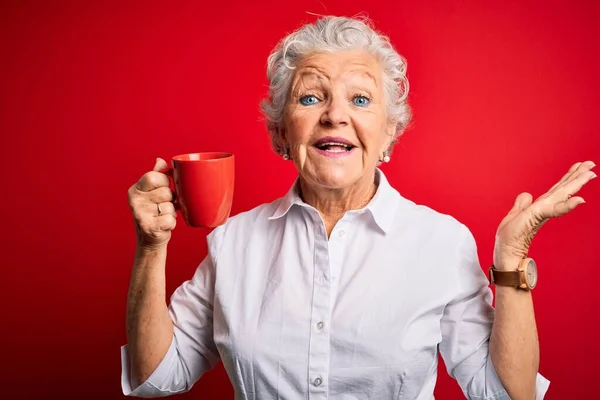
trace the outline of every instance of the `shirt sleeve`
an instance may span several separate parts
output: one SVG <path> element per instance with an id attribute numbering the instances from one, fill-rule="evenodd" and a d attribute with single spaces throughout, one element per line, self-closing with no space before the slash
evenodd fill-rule
<path id="1" fill-rule="evenodd" d="M 459 265 L 455 266 L 457 272 L 455 285 L 458 289 L 455 297 L 445 308 L 441 323 L 442 339 L 439 348 L 448 372 L 458 383 L 467 399 L 510 399 L 497 375 L 491 360 L 489 350 L 489 342 L 495 311 L 492 305 L 492 293 L 486 276 L 479 263 L 476 244 L 473 236 L 466 226 L 462 225 L 462 244 L 457 248 Z M 536 400 L 542 400 L 551 382 L 538 373 L 536 379 Z"/>
<path id="2" fill-rule="evenodd" d="M 219 355 L 213 339 L 213 305 L 215 278 L 215 267 L 210 251 L 197 268 L 191 280 L 185 282 L 177 288 L 171 297 L 168 311 L 174 325 L 174 334 L 170 347 L 160 363 L 147 380 L 136 387 L 130 376 L 130 366 L 127 349 L 127 345 L 121 346 L 121 383 L 123 394 L 127 396 L 140 397 L 161 397 L 189 391 L 195 382 L 206 372 L 214 367 L 219 360 Z"/>

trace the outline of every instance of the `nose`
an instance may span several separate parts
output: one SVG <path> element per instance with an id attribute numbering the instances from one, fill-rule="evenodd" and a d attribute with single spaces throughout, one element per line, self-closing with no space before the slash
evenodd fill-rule
<path id="1" fill-rule="evenodd" d="M 349 122 L 348 106 L 346 102 L 342 97 L 338 96 L 333 96 L 330 100 L 328 104 L 324 109 L 320 120 L 323 125 L 330 127 L 346 126 Z"/>

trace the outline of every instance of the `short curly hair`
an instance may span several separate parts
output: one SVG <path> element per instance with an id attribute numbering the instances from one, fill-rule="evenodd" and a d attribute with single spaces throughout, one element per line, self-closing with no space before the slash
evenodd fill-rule
<path id="1" fill-rule="evenodd" d="M 283 128 L 284 112 L 292 81 L 296 61 L 307 55 L 318 52 L 332 52 L 348 50 L 365 50 L 376 57 L 383 69 L 383 78 L 388 118 L 396 123 L 396 130 L 389 153 L 398 138 L 405 130 L 412 117 L 411 109 L 407 102 L 409 83 L 406 75 L 407 65 L 406 59 L 394 49 L 388 37 L 376 31 L 367 17 L 353 17 L 325 16 L 312 23 L 304 25 L 281 40 L 269 55 L 267 63 L 267 75 L 269 82 L 268 98 L 261 101 L 261 110 L 266 117 L 267 127 L 275 151 L 280 155 L 286 152 L 279 134 Z"/>

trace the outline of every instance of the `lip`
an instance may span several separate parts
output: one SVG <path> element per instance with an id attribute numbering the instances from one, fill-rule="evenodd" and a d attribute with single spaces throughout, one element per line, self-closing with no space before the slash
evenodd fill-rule
<path id="1" fill-rule="evenodd" d="M 314 143 L 313 144 L 313 148 L 321 155 L 331 158 L 340 158 L 348 156 L 352 154 L 357 148 L 353 143 L 348 140 L 341 137 L 326 136 L 326 137 L 321 138 Z M 338 152 L 333 152 L 319 149 L 320 144 L 331 142 L 339 143 L 352 146 L 351 150 Z"/>

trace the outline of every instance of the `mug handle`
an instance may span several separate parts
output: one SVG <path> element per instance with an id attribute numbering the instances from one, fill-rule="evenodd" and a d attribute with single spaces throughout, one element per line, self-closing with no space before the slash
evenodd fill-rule
<path id="1" fill-rule="evenodd" d="M 173 176 L 174 171 L 172 167 L 168 167 L 160 170 L 158 171 L 168 176 L 171 184 L 170 187 L 173 194 L 173 199 L 172 203 L 174 204 L 175 210 L 181 210 L 181 208 L 177 198 L 177 195 L 174 183 L 174 174 Z"/>

